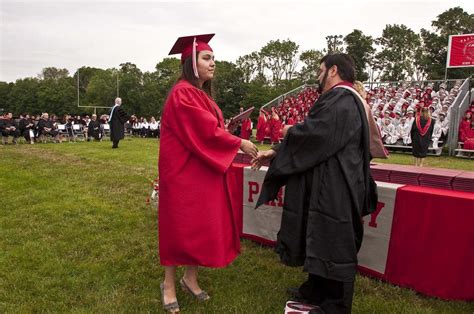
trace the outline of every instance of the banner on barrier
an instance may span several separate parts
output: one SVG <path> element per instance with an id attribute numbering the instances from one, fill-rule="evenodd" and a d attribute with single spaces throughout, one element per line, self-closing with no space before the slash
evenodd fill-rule
<path id="1" fill-rule="evenodd" d="M 474 34 L 464 34 L 462 35 L 453 35 L 449 36 L 448 50 L 447 61 L 447 68 L 470 67 L 474 67 Z"/>
<path id="2" fill-rule="evenodd" d="M 364 240 L 360 251 L 358 255 L 359 265 L 383 275 L 385 270 L 388 254 L 395 200 L 397 189 L 403 185 L 381 182 L 377 182 L 378 186 L 379 204 L 376 212 L 364 218 Z M 284 189 L 281 190 L 276 201 L 268 203 L 255 210 L 255 206 L 261 191 L 263 181 L 268 167 L 263 167 L 258 171 L 251 170 L 249 166 L 243 169 L 244 173 L 243 180 L 243 234 L 256 239 L 260 239 L 266 243 L 276 241 L 276 237 L 280 228 L 284 195 Z"/>
<path id="3" fill-rule="evenodd" d="M 280 190 L 278 196 L 278 200 L 263 205 L 256 209 L 255 208 L 268 167 L 263 167 L 258 171 L 251 170 L 249 166 L 244 168 L 243 193 L 243 234 L 249 235 L 269 241 L 276 241 L 277 237 L 276 237 L 280 227 L 282 212 L 284 193 L 284 189 Z"/>

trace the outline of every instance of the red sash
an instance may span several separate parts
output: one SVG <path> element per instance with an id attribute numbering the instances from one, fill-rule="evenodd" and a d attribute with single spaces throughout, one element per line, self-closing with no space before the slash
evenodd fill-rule
<path id="1" fill-rule="evenodd" d="M 423 128 L 421 128 L 420 118 L 420 114 L 419 113 L 416 117 L 416 124 L 417 128 L 419 131 L 421 136 L 425 136 L 431 124 L 431 117 L 429 117 L 427 122 Z"/>

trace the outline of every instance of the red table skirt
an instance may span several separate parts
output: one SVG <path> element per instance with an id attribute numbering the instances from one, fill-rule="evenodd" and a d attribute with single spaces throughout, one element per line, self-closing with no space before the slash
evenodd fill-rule
<path id="1" fill-rule="evenodd" d="M 474 300 L 474 193 L 445 190 L 416 186 L 406 186 L 398 189 L 397 194 L 385 278 L 392 283 L 412 288 L 422 293 L 447 299 Z"/>

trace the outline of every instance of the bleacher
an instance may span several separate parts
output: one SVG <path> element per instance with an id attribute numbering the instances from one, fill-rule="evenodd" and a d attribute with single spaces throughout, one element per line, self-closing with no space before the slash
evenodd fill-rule
<path id="1" fill-rule="evenodd" d="M 443 114 L 448 124 L 442 128 L 454 129 L 457 134 L 456 116 L 458 115 L 457 108 L 460 103 L 459 98 L 464 96 L 464 87 L 467 81 L 455 80 L 447 80 L 445 81 L 408 82 L 390 82 L 365 84 L 367 95 L 366 99 L 381 129 L 384 119 L 384 113 L 389 113 L 390 119 L 396 120 L 407 115 L 409 111 L 417 112 L 422 107 L 428 107 L 434 120 Z M 319 96 L 315 86 L 304 85 L 280 96 L 260 108 L 268 112 L 276 112 L 282 122 L 282 129 L 287 123 L 290 117 L 296 123 L 303 121 L 307 113 Z M 443 135 L 440 140 L 434 136 L 427 155 L 440 156 L 445 148 L 452 148 L 447 144 L 452 142 L 450 132 L 443 131 Z M 388 150 L 393 152 L 412 153 L 412 145 L 404 145 L 400 139 L 394 144 L 383 144 Z M 472 158 L 474 151 L 465 149 L 460 143 L 455 151 L 457 157 Z M 433 147 L 433 140 L 438 140 L 438 148 Z M 266 134 L 265 141 L 270 142 L 270 135 Z"/>

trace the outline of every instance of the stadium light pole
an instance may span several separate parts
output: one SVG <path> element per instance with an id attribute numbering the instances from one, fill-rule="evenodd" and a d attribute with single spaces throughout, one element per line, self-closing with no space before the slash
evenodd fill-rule
<path id="1" fill-rule="evenodd" d="M 118 71 L 117 73 L 116 79 L 117 91 L 117 96 L 115 97 L 119 97 L 119 82 Z"/>
<path id="2" fill-rule="evenodd" d="M 79 68 L 77 71 L 77 104 L 79 108 L 80 106 L 80 98 L 79 83 Z"/>

